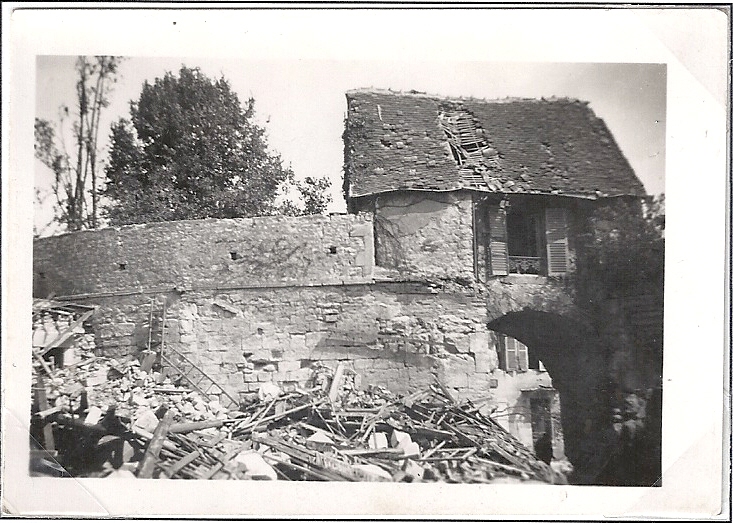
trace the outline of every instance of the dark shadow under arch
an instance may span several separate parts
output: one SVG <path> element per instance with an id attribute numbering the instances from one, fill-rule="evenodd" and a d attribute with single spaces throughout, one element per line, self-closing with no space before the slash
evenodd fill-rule
<path id="1" fill-rule="evenodd" d="M 566 454 L 575 468 L 574 483 L 594 483 L 610 458 L 614 441 L 611 432 L 609 399 L 611 395 L 606 354 L 601 338 L 591 327 L 573 318 L 559 314 L 532 310 L 523 310 L 507 313 L 487 324 L 490 329 L 520 340 L 541 360 L 552 378 L 553 385 L 560 395 L 562 420 Z"/>

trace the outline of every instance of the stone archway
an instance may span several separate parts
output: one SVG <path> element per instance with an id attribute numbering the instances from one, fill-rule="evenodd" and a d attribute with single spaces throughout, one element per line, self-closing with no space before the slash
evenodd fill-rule
<path id="1" fill-rule="evenodd" d="M 590 326 L 572 316 L 528 309 L 506 313 L 489 321 L 488 328 L 517 339 L 526 345 L 543 363 L 552 379 L 553 387 L 559 392 L 565 452 L 575 469 L 573 482 L 578 483 L 593 483 L 608 461 L 614 441 L 610 432 L 609 403 L 610 396 L 606 353 L 602 340 Z"/>

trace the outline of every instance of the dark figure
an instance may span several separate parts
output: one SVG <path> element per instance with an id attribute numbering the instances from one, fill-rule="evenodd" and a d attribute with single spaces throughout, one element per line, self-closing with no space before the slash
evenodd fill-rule
<path id="1" fill-rule="evenodd" d="M 542 461 L 549 465 L 551 463 L 553 455 L 553 451 L 551 439 L 549 434 L 546 431 L 536 442 L 534 446 L 537 457 Z"/>

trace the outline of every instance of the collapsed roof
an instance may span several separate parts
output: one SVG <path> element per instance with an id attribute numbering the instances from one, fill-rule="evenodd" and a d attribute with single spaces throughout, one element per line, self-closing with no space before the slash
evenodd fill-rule
<path id="1" fill-rule="evenodd" d="M 645 194 L 644 188 L 603 121 L 595 115 L 586 102 L 569 99 L 517 99 L 489 100 L 440 98 L 413 92 L 407 93 L 376 90 L 354 90 L 347 93 L 348 111 L 345 134 L 345 167 L 344 188 L 347 199 L 398 190 L 449 191 L 464 189 L 502 193 L 550 194 L 591 198 Z"/>

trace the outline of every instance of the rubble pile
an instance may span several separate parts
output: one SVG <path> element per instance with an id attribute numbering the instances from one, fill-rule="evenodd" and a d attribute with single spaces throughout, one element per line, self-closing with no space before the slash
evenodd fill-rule
<path id="1" fill-rule="evenodd" d="M 423 391 L 400 397 L 381 387 L 363 388 L 358 373 L 339 364 L 335 369 L 316 364 L 308 387 L 283 390 L 274 383 L 263 383 L 258 393 L 247 396 L 236 408 L 224 408 L 218 399 L 188 389 L 184 382 L 174 383 L 159 370 L 146 369 L 136 360 L 122 362 L 81 352 L 81 361 L 49 373 L 39 362 L 34 368 L 36 379 L 32 432 L 37 448 L 31 452 L 31 468 L 35 473 L 92 477 L 271 480 L 444 482 L 464 483 L 527 482 L 564 483 L 564 477 L 551 469 L 472 402 L 457 402 L 439 381 Z"/>

